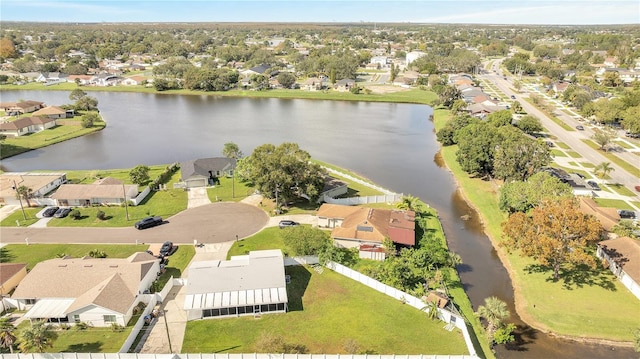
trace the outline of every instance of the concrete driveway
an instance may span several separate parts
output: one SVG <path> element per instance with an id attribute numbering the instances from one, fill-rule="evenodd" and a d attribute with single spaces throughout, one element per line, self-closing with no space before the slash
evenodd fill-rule
<path id="1" fill-rule="evenodd" d="M 192 208 L 199 207 L 205 205 L 212 203 L 211 202 L 207 194 L 207 188 L 201 187 L 199 188 L 190 188 L 188 191 L 188 208 Z"/>
<path id="2" fill-rule="evenodd" d="M 165 299 L 161 307 L 161 314 L 152 327 L 147 338 L 139 350 L 140 353 L 153 354 L 180 353 L 185 334 L 187 320 L 186 313 L 183 308 L 186 292 L 186 286 L 174 286 Z M 233 240 L 228 242 L 207 244 L 202 247 L 197 247 L 195 255 L 191 261 L 214 260 L 225 260 L 228 251 L 234 242 Z M 183 278 L 188 278 L 188 267 L 182 275 Z M 171 343 L 171 348 L 169 348 L 169 340 Z"/>

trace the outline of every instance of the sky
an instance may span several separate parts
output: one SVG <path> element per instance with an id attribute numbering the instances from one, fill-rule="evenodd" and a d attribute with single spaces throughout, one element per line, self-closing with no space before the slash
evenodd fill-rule
<path id="1" fill-rule="evenodd" d="M 131 0 L 127 1 L 81 0 L 0 0 L 0 21 L 75 22 L 324 22 L 356 22 L 379 23 L 389 22 L 420 23 L 514 24 L 531 25 L 583 25 L 640 24 L 640 0 L 557 0 L 553 1 L 531 0 L 492 1 L 488 0 L 398 0 L 394 1 L 368 0 L 333 1 L 323 0 L 300 1 L 246 0 L 189 0 L 185 1 L 165 0 Z"/>

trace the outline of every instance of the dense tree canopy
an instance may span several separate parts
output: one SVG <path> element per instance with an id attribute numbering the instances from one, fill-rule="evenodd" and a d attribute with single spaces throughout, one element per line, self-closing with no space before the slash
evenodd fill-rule
<path id="1" fill-rule="evenodd" d="M 294 143 L 284 143 L 278 146 L 271 144 L 265 144 L 255 148 L 251 155 L 240 160 L 238 164 L 237 173 L 240 177 L 255 185 L 266 198 L 274 198 L 277 192 L 283 202 L 305 195 L 313 201 L 318 197 L 324 186 L 324 172 L 320 166 L 311 162 L 309 153 L 301 149 Z"/>
<path id="2" fill-rule="evenodd" d="M 526 181 L 514 181 L 505 183 L 500 190 L 499 205 L 500 209 L 509 213 L 520 212 L 526 212 L 538 205 L 544 200 L 556 198 L 573 197 L 573 192 L 571 186 L 562 182 L 557 178 L 543 171 L 541 171 L 528 178 Z"/>
<path id="3" fill-rule="evenodd" d="M 505 241 L 501 244 L 510 251 L 518 250 L 522 256 L 531 257 L 541 265 L 552 270 L 554 281 L 560 279 L 561 269 L 570 270 L 581 265 L 585 265 L 595 269 L 596 263 L 594 258 L 587 250 L 588 246 L 603 238 L 603 228 L 599 221 L 593 216 L 584 214 L 580 209 L 577 200 L 572 198 L 551 200 L 543 200 L 541 204 L 534 208 L 530 214 L 519 212 L 511 214 L 507 221 L 503 222 L 502 227 Z"/>

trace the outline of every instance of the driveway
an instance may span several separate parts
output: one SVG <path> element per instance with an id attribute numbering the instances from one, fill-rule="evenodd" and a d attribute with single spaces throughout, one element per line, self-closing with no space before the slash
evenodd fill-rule
<path id="1" fill-rule="evenodd" d="M 139 353 L 152 354 L 180 353 L 181 351 L 185 333 L 187 320 L 186 313 L 183 308 L 186 292 L 186 286 L 174 286 L 165 299 L 161 307 L 160 316 L 152 327 L 147 338 L 140 349 Z M 207 244 L 202 247 L 197 247 L 195 255 L 191 261 L 214 260 L 225 260 L 228 251 L 234 241 L 219 243 Z M 188 277 L 188 267 L 182 275 L 183 279 Z M 169 339 L 171 342 L 171 351 L 169 347 Z"/>
<path id="2" fill-rule="evenodd" d="M 202 187 L 196 188 L 190 188 L 188 191 L 188 208 L 192 208 L 199 207 L 205 205 L 212 203 L 211 202 L 208 197 L 206 188 Z"/>
<path id="3" fill-rule="evenodd" d="M 161 243 L 165 241 L 171 241 L 175 243 L 192 243 L 196 240 L 200 243 L 219 243 L 233 240 L 250 236 L 261 230 L 268 222 L 269 217 L 262 209 L 243 203 L 219 202 L 188 209 L 174 216 L 167 219 L 165 224 L 144 230 L 137 230 L 132 227 L 122 228 L 82 228 L 60 227 L 38 228 L 26 227 L 0 227 L 0 237 L 3 243 L 25 243 L 25 238 L 29 238 L 29 243 Z"/>

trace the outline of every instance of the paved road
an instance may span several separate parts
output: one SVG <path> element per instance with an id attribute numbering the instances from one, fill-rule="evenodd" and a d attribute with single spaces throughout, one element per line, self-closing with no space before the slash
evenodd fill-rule
<path id="1" fill-rule="evenodd" d="M 542 124 L 548 131 L 552 135 L 557 137 L 560 141 L 565 143 L 589 162 L 596 164 L 603 162 L 611 162 L 598 151 L 585 144 L 582 140 L 590 137 L 591 131 L 567 131 L 553 121 L 545 114 L 534 106 L 527 102 L 522 94 L 513 92 L 509 82 L 496 74 L 489 73 L 481 76 L 493 83 L 504 93 L 508 96 L 515 95 L 526 112 L 539 118 Z M 634 193 L 634 186 L 640 184 L 640 179 L 633 175 L 614 163 L 610 164 L 615 170 L 609 174 L 611 183 L 620 183 L 624 185 Z M 631 153 L 625 156 L 625 160 L 628 155 L 632 156 L 629 160 L 634 162 L 627 162 L 640 166 L 640 160 Z M 567 124 L 571 124 L 573 120 L 569 120 Z"/>
<path id="2" fill-rule="evenodd" d="M 140 231 L 133 228 L 76 228 L 64 227 L 34 228 L 30 227 L 16 228 L 0 227 L 0 243 L 25 243 L 25 238 L 29 238 L 29 243 L 160 243 L 168 241 L 193 244 L 195 239 L 200 243 L 219 243 L 237 239 L 236 235 L 240 238 L 245 238 L 259 231 L 267 224 L 269 219 L 266 213 L 261 209 L 251 205 L 242 203 L 220 202 L 188 209 L 174 216 L 167 219 L 165 224 L 155 227 Z"/>

